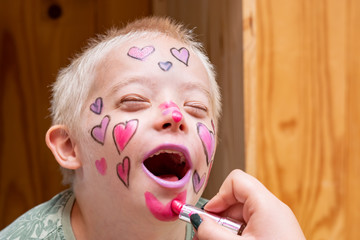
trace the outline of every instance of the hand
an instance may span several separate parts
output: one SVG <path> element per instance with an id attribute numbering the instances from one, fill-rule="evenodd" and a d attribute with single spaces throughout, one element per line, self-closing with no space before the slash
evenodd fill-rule
<path id="1" fill-rule="evenodd" d="M 196 237 L 201 240 L 238 239 L 276 239 L 280 240 L 297 239 L 305 239 L 301 229 L 293 213 L 290 208 L 279 200 L 256 179 L 240 170 L 234 170 L 225 180 L 216 196 L 211 199 L 205 207 L 206 211 L 211 212 L 224 217 L 229 217 L 246 223 L 247 225 L 241 236 L 234 234 L 218 224 L 211 219 L 205 216 L 199 216 L 202 218 L 196 220 L 196 216 L 192 217 L 194 227 L 198 227 Z"/>

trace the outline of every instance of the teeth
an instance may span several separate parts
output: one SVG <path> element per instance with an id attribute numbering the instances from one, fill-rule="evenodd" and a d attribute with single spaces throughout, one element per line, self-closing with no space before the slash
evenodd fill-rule
<path id="1" fill-rule="evenodd" d="M 161 150 L 157 152 L 150 156 L 150 158 L 155 156 L 158 155 L 163 154 L 161 153 L 175 154 L 179 155 L 181 158 L 179 159 L 179 163 L 180 165 L 185 163 L 186 161 L 185 157 L 183 153 L 177 151 L 167 150 Z"/>

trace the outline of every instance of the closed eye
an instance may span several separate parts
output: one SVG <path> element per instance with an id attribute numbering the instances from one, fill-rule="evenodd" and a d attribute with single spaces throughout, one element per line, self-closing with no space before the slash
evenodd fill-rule
<path id="1" fill-rule="evenodd" d="M 142 110 L 147 108 L 151 105 L 150 100 L 145 97 L 142 96 L 137 94 L 130 94 L 123 96 L 117 104 L 120 109 L 124 111 L 128 111 L 130 112 Z"/>
<path id="2" fill-rule="evenodd" d="M 208 114 L 208 108 L 203 104 L 199 102 L 186 102 L 184 105 L 184 110 L 185 108 L 186 112 L 193 116 L 197 118 L 203 118 L 207 116 Z"/>

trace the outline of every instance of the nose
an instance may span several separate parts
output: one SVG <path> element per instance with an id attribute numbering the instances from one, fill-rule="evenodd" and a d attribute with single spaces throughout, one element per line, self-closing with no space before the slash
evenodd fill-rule
<path id="1" fill-rule="evenodd" d="M 184 131 L 186 130 L 186 126 L 184 120 L 182 119 L 179 121 L 174 120 L 174 118 L 169 116 L 167 116 L 165 120 L 161 124 L 161 129 L 164 130 L 169 129 L 167 130 L 176 131 Z"/>
<path id="2" fill-rule="evenodd" d="M 187 125 L 183 116 L 179 108 L 177 107 L 170 107 L 166 108 L 162 108 L 161 111 L 160 115 L 156 121 L 156 129 L 159 130 L 167 130 L 175 132 L 178 131 L 182 132 L 187 131 Z"/>

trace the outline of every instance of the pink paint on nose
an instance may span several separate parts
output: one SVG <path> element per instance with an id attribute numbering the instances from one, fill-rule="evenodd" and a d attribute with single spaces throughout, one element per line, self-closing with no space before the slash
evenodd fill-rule
<path id="1" fill-rule="evenodd" d="M 165 115 L 169 114 L 170 112 L 172 113 L 172 117 L 173 119 L 176 123 L 181 121 L 183 116 L 181 112 L 180 113 L 180 109 L 177 104 L 171 101 L 167 102 L 165 102 L 159 105 L 159 108 L 162 109 L 162 114 Z"/>
<path id="2" fill-rule="evenodd" d="M 175 108 L 179 109 L 178 105 L 175 103 L 171 101 L 167 101 L 169 102 L 165 102 L 159 105 L 159 109 L 160 108 L 163 110 L 165 110 L 169 108 Z"/>
<path id="3" fill-rule="evenodd" d="M 168 109 L 163 110 L 162 115 L 166 115 L 170 113 L 171 109 L 172 108 L 168 108 Z"/>
<path id="4" fill-rule="evenodd" d="M 176 110 L 175 109 L 172 113 L 172 117 L 173 119 L 176 123 L 181 121 L 182 117 L 182 115 L 180 111 Z"/>

